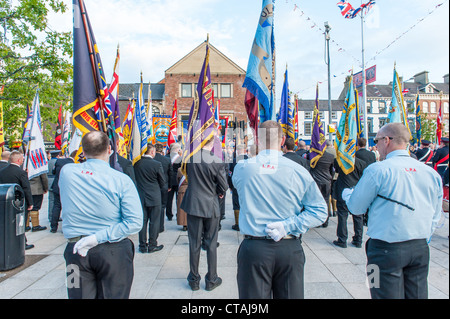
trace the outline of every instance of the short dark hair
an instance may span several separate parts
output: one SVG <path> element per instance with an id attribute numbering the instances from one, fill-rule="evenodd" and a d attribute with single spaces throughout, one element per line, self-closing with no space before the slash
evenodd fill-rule
<path id="1" fill-rule="evenodd" d="M 163 144 L 158 143 L 156 144 L 155 145 L 156 152 L 162 152 L 164 151 L 164 147 Z"/>
<path id="2" fill-rule="evenodd" d="M 146 155 L 150 154 L 150 151 L 155 148 L 155 145 L 154 145 L 150 143 L 148 143 L 147 146 L 147 150 L 145 154 L 148 154 Z"/>
<path id="3" fill-rule="evenodd" d="M 284 145 L 287 149 L 287 150 L 291 151 L 294 150 L 295 146 L 295 142 L 293 138 L 289 137 L 290 138 L 287 138 Z"/>
<path id="4" fill-rule="evenodd" d="M 101 155 L 107 152 L 110 142 L 108 137 L 105 133 L 98 131 L 93 131 L 84 135 L 82 139 L 82 143 L 83 151 L 86 157 L 96 157 Z"/>
<path id="5" fill-rule="evenodd" d="M 367 140 L 364 138 L 358 138 L 357 142 L 359 147 L 365 147 L 367 144 Z"/>

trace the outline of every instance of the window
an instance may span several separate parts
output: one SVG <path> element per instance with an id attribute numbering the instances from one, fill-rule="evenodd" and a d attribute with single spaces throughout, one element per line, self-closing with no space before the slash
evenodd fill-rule
<path id="1" fill-rule="evenodd" d="M 371 102 L 367 102 L 366 106 L 367 108 L 367 113 L 372 113 L 372 106 Z"/>
<path id="2" fill-rule="evenodd" d="M 415 111 L 414 102 L 407 102 L 407 109 L 408 113 L 414 113 Z"/>
<path id="3" fill-rule="evenodd" d="M 422 105 L 422 112 L 424 113 L 428 113 L 428 102 L 423 102 Z"/>
<path id="4" fill-rule="evenodd" d="M 304 135 L 307 136 L 313 135 L 312 134 L 312 122 L 305 122 L 304 125 Z"/>
<path id="5" fill-rule="evenodd" d="M 386 102 L 379 102 L 379 113 L 383 113 L 383 114 L 387 113 L 386 104 Z"/>
<path id="6" fill-rule="evenodd" d="M 337 112 L 333 111 L 335 112 L 332 112 L 332 119 L 337 119 Z"/>
<path id="7" fill-rule="evenodd" d="M 304 112 L 304 118 L 307 119 L 312 119 L 312 112 Z"/>
<path id="8" fill-rule="evenodd" d="M 320 119 L 323 119 L 324 117 L 324 112 L 323 111 L 319 111 L 319 115 Z"/>
<path id="9" fill-rule="evenodd" d="M 443 105 L 443 113 L 449 113 L 449 104 L 448 102 L 444 102 Z"/>
<path id="10" fill-rule="evenodd" d="M 373 118 L 369 118 L 367 119 L 368 133 L 373 133 Z"/>
<path id="11" fill-rule="evenodd" d="M 192 84 L 183 83 L 182 85 L 181 83 L 181 97 L 184 98 L 192 98 Z"/>
<path id="12" fill-rule="evenodd" d="M 430 113 L 437 113 L 436 102 L 431 102 L 430 105 Z"/>
<path id="13" fill-rule="evenodd" d="M 381 119 L 380 117 L 379 122 L 379 128 L 381 128 L 386 124 L 387 120 L 388 119 Z"/>
<path id="14" fill-rule="evenodd" d="M 220 97 L 223 98 L 231 98 L 232 96 L 231 84 L 221 84 L 220 87 Z"/>
<path id="15" fill-rule="evenodd" d="M 216 99 L 218 98 L 219 90 L 217 82 L 216 84 L 213 84 L 214 98 Z"/>

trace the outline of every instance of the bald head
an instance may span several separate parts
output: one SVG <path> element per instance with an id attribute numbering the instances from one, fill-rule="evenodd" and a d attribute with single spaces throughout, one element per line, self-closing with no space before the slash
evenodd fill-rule
<path id="1" fill-rule="evenodd" d="M 9 161 L 9 160 L 11 153 L 10 151 L 3 151 L 1 154 L 1 160 L 8 161 Z"/>
<path id="2" fill-rule="evenodd" d="M 275 150 L 280 150 L 282 143 L 284 143 L 283 135 L 283 131 L 281 125 L 275 121 L 266 121 L 260 125 L 258 130 L 259 142 L 260 150 L 270 149 Z"/>
<path id="3" fill-rule="evenodd" d="M 22 165 L 24 158 L 23 154 L 18 151 L 12 151 L 9 157 L 9 162 L 12 163 L 19 165 L 19 166 Z"/>
<path id="4" fill-rule="evenodd" d="M 379 133 L 385 136 L 392 138 L 393 143 L 394 143 L 405 148 L 408 143 L 409 143 L 410 139 L 410 133 L 408 129 L 404 124 L 400 123 L 389 123 L 384 126 L 380 129 Z"/>
<path id="5" fill-rule="evenodd" d="M 99 131 L 93 131 L 86 134 L 82 139 L 82 144 L 84 155 L 88 158 L 98 158 L 109 157 L 110 143 L 108 136 L 104 133 Z"/>

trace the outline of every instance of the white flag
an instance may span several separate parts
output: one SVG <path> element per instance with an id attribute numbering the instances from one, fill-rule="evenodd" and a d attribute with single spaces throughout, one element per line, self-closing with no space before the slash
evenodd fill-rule
<path id="1" fill-rule="evenodd" d="M 39 99 L 39 95 L 37 91 L 32 105 L 33 114 L 31 122 L 30 135 L 30 140 L 28 143 L 28 147 L 26 157 L 26 167 L 28 174 L 28 178 L 31 179 L 35 177 L 48 172 L 48 162 L 45 150 L 45 146 L 41 126 L 41 121 Z"/>

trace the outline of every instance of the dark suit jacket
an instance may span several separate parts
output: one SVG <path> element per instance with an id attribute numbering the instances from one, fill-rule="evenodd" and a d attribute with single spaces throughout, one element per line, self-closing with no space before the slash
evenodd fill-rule
<path id="1" fill-rule="evenodd" d="M 181 166 L 181 157 L 179 157 L 173 164 L 171 161 L 172 170 L 172 176 L 170 181 L 169 182 L 169 187 L 173 188 L 174 187 L 178 186 L 178 182 L 177 178 L 178 170 Z M 169 153 L 164 157 L 167 157 L 171 162 L 170 155 L 170 153 Z"/>
<path id="2" fill-rule="evenodd" d="M 173 175 L 172 167 L 170 159 L 158 153 L 156 153 L 154 159 L 155 160 L 161 163 L 163 170 L 165 178 L 164 190 L 165 189 L 167 189 L 172 186 L 168 184 L 172 181 Z"/>
<path id="3" fill-rule="evenodd" d="M 310 171 L 310 165 L 309 161 L 304 158 L 296 153 L 297 152 L 288 152 L 283 155 L 283 156 L 299 164 L 303 167 L 309 171 Z"/>
<path id="4" fill-rule="evenodd" d="M 0 184 L 17 184 L 21 186 L 23 190 L 25 196 L 26 204 L 26 208 L 33 204 L 33 200 L 31 190 L 30 184 L 28 178 L 28 174 L 21 168 L 14 164 L 10 164 L 0 170 Z"/>
<path id="5" fill-rule="evenodd" d="M 304 154 L 306 154 L 309 152 L 305 149 L 298 149 L 295 153 L 300 156 L 302 157 L 306 155 Z"/>
<path id="6" fill-rule="evenodd" d="M 54 178 L 53 182 L 51 186 L 51 191 L 57 194 L 61 193 L 60 192 L 59 187 L 59 180 L 60 172 L 62 168 L 64 165 L 74 163 L 74 160 L 71 158 L 63 158 L 61 159 L 57 159 L 54 166 L 53 170 Z"/>
<path id="7" fill-rule="evenodd" d="M 123 173 L 127 175 L 131 178 L 135 185 L 136 185 L 136 181 L 134 168 L 131 161 L 117 154 L 118 162 L 122 169 Z"/>
<path id="8" fill-rule="evenodd" d="M 3 167 L 4 168 L 10 164 L 6 161 L 0 161 L 0 171 Z"/>
<path id="9" fill-rule="evenodd" d="M 375 153 L 371 152 L 364 148 L 362 148 L 355 152 L 355 157 L 360 159 L 366 162 L 367 164 L 367 166 L 371 164 L 376 162 L 376 157 Z"/>
<path id="10" fill-rule="evenodd" d="M 310 172 L 313 178 L 318 185 L 331 183 L 334 173 L 334 161 L 335 159 L 332 153 L 325 152 L 317 162 L 315 168 L 310 167 Z"/>
<path id="11" fill-rule="evenodd" d="M 334 195 L 337 200 L 342 200 L 342 191 L 346 188 L 353 188 L 358 182 L 362 176 L 364 170 L 368 165 L 366 162 L 358 158 L 355 158 L 355 164 L 353 172 L 346 175 L 342 170 L 338 163 L 336 159 L 334 162 L 334 167 L 339 176 L 334 184 L 334 191 L 335 191 Z"/>
<path id="12" fill-rule="evenodd" d="M 165 177 L 161 163 L 149 157 L 143 156 L 139 161 L 135 163 L 134 168 L 136 180 L 137 189 L 143 206 L 146 207 L 161 206 L 161 190 L 164 186 L 166 182 Z"/>
<path id="13" fill-rule="evenodd" d="M 206 218 L 216 218 L 220 216 L 219 202 L 218 195 L 225 194 L 228 187 L 225 169 L 225 165 L 222 160 L 216 157 L 209 151 L 201 149 L 201 163 L 187 163 L 187 177 L 188 187 L 180 207 L 188 214 L 194 216 Z"/>

